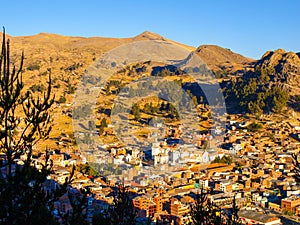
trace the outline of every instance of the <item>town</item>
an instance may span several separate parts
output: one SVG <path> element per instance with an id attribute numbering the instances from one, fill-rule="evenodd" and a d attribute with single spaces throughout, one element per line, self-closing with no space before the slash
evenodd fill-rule
<path id="1" fill-rule="evenodd" d="M 270 225 L 300 225 L 300 86 L 299 17 L 299 1 L 148 1 L 53 1 L 21 2 L 3 1 L 0 16 L 2 23 L 0 65 L 0 224 L 7 225 Z"/>
<path id="2" fill-rule="evenodd" d="M 300 217 L 300 187 L 296 182 L 294 156 L 298 154 L 300 142 L 298 138 L 300 127 L 294 118 L 285 116 L 264 115 L 261 119 L 250 118 L 240 115 L 227 115 L 226 131 L 223 142 L 213 143 L 214 138 L 207 134 L 200 134 L 192 136 L 191 144 L 184 144 L 169 142 L 165 140 L 153 142 L 151 147 L 142 152 L 138 149 L 114 148 L 105 149 L 109 156 L 111 167 L 107 168 L 99 166 L 99 176 L 92 176 L 85 172 L 75 171 L 74 179 L 71 185 L 74 190 L 89 189 L 91 193 L 88 198 L 88 209 L 90 222 L 95 212 L 107 209 L 113 200 L 112 193 L 114 186 L 122 184 L 129 188 L 134 207 L 140 220 L 151 217 L 153 221 L 169 221 L 165 224 L 187 224 L 190 219 L 190 206 L 194 201 L 192 196 L 200 191 L 200 189 L 207 190 L 209 201 L 223 208 L 231 207 L 234 197 L 240 210 L 239 215 L 244 224 L 250 224 L 297 224 Z M 77 154 L 59 151 L 53 151 L 50 156 L 54 166 L 55 173 L 49 176 L 48 192 L 55 187 L 56 182 L 62 184 L 70 174 L 70 165 L 89 164 L 87 158 L 82 154 Z M 56 206 L 64 213 L 72 209 L 71 204 L 65 196 L 61 196 Z M 104 161 L 99 160 L 98 163 L 109 164 L 106 157 Z M 44 160 L 42 154 L 35 162 Z M 102 176 L 106 170 L 108 176 Z M 206 143 L 205 150 L 202 143 Z"/>

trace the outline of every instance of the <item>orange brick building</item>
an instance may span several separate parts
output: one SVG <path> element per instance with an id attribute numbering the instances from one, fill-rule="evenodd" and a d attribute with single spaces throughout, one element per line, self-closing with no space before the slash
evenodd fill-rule
<path id="1" fill-rule="evenodd" d="M 156 204 L 151 198 L 144 196 L 139 196 L 135 198 L 134 197 L 133 202 L 134 208 L 138 210 L 140 218 L 141 217 L 153 217 L 157 210 L 156 209 L 157 205 Z"/>
<path id="2" fill-rule="evenodd" d="M 161 190 L 157 190 L 159 191 L 153 196 L 139 196 L 133 199 L 133 202 L 134 208 L 138 210 L 138 211 L 142 211 L 140 216 L 143 217 L 147 217 L 152 216 L 156 213 L 158 213 L 162 212 L 163 206 L 162 192 Z"/>
<path id="3" fill-rule="evenodd" d="M 190 208 L 189 205 L 184 204 L 177 199 L 176 198 L 172 198 L 171 201 L 171 215 L 179 216 L 180 217 L 185 215 L 189 213 L 190 212 Z"/>
<path id="4" fill-rule="evenodd" d="M 299 205 L 300 207 L 300 196 L 298 195 L 295 195 L 291 196 L 287 198 L 281 200 L 281 209 L 284 211 L 290 211 L 296 213 L 297 210 L 296 210 Z"/>

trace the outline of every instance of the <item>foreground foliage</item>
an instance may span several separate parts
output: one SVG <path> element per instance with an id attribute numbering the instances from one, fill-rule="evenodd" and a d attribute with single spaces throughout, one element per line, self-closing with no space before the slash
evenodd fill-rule
<path id="1" fill-rule="evenodd" d="M 135 224 L 136 214 L 133 205 L 132 200 L 129 195 L 128 189 L 124 185 L 120 185 L 117 189 L 114 195 L 114 199 L 112 205 L 108 207 L 108 209 L 95 215 L 93 219 L 93 224 L 96 225 L 127 225 L 131 225 Z"/>
<path id="2" fill-rule="evenodd" d="M 68 214 L 62 214 L 58 209 L 58 215 L 60 223 L 65 224 L 84 224 L 85 220 L 83 212 L 86 206 L 86 193 L 78 198 L 69 195 L 69 186 L 75 167 L 70 176 L 63 185 L 56 184 L 56 188 L 47 192 L 45 184 L 48 180 L 47 177 L 52 173 L 52 165 L 47 151 L 44 162 L 33 161 L 33 150 L 36 144 L 41 140 L 47 139 L 51 130 L 51 126 L 50 109 L 54 101 L 54 96 L 51 95 L 51 78 L 50 73 L 48 84 L 43 93 L 42 97 L 35 95 L 32 90 L 24 90 L 24 84 L 22 78 L 23 65 L 24 55 L 22 54 L 19 67 L 17 68 L 10 62 L 10 43 L 5 38 L 5 32 L 3 32 L 2 48 L 0 58 L 0 152 L 3 154 L 0 161 L 0 224 L 15 225 L 24 224 L 28 225 L 33 224 L 57 224 L 58 220 L 52 214 L 55 202 L 63 195 L 68 195 L 73 207 L 72 213 Z"/>

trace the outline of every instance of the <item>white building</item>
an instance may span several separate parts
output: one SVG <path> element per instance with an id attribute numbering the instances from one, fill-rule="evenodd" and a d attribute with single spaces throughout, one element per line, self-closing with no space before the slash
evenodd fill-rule
<path id="1" fill-rule="evenodd" d="M 159 142 L 154 142 L 153 144 L 152 142 L 151 153 L 152 159 L 154 159 L 154 155 L 155 156 L 161 153 L 161 148 Z"/>
<path id="2" fill-rule="evenodd" d="M 156 166 L 158 164 L 167 164 L 169 161 L 169 156 L 167 154 L 161 153 L 162 154 L 155 155 L 154 158 L 154 166 Z"/>

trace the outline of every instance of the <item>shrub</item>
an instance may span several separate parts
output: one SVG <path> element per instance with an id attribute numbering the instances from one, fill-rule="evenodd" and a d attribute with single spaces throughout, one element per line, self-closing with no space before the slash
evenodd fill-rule
<path id="1" fill-rule="evenodd" d="M 262 124 L 253 122 L 253 123 L 250 124 L 247 128 L 249 131 L 254 132 L 255 132 L 263 128 Z"/>
<path id="2" fill-rule="evenodd" d="M 42 84 L 36 84 L 32 85 L 29 89 L 33 92 L 42 92 L 46 90 L 45 86 Z"/>
<path id="3" fill-rule="evenodd" d="M 59 100 L 57 101 L 60 103 L 65 103 L 66 101 L 66 100 L 65 96 L 60 96 Z"/>
<path id="4" fill-rule="evenodd" d="M 32 64 L 28 66 L 27 69 L 27 70 L 32 71 L 41 69 L 39 68 L 41 67 L 37 64 Z"/>

